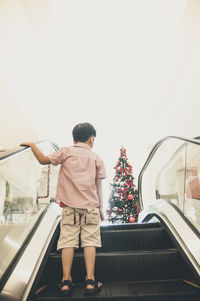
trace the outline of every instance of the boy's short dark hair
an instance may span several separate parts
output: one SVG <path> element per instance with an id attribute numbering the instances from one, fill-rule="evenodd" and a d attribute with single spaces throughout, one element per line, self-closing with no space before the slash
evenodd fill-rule
<path id="1" fill-rule="evenodd" d="M 79 123 L 74 127 L 72 132 L 73 138 L 75 142 L 85 142 L 92 136 L 96 137 L 96 131 L 94 127 L 89 123 Z"/>

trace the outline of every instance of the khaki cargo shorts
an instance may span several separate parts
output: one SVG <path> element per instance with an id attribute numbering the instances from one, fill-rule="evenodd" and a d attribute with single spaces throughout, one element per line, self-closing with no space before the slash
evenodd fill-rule
<path id="1" fill-rule="evenodd" d="M 97 247 L 101 247 L 100 228 L 100 214 L 98 208 L 84 209 L 75 208 L 69 207 L 64 207 L 62 213 L 62 218 L 60 224 L 61 229 L 57 247 L 58 250 L 65 248 L 71 247 L 78 248 L 79 246 L 79 233 L 81 238 L 81 247 L 92 246 Z"/>

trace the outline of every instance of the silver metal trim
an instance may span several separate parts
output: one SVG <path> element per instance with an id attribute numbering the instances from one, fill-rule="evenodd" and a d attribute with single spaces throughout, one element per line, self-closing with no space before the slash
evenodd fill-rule
<path id="1" fill-rule="evenodd" d="M 200 239 L 183 219 L 176 209 L 164 200 L 158 200 L 160 201 L 155 201 L 146 209 L 142 211 L 139 215 L 139 222 L 142 222 L 148 215 L 155 214 L 161 218 L 167 226 L 176 240 L 179 244 L 195 269 L 198 275 L 200 276 Z"/>
<path id="2" fill-rule="evenodd" d="M 43 258 L 53 234 L 60 220 L 62 210 L 56 203 L 52 203 L 49 208 L 42 220 L 39 226 L 23 254 L 5 285 L 1 293 L 0 298 L 1 301 L 22 301 L 26 300 L 30 290 Z"/>

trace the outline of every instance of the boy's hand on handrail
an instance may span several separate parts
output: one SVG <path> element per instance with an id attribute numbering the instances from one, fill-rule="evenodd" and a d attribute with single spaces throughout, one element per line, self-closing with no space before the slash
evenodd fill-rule
<path id="1" fill-rule="evenodd" d="M 32 148 L 31 149 L 36 158 L 39 162 L 39 163 L 43 165 L 50 164 L 51 164 L 51 162 L 48 157 L 49 156 L 45 156 L 33 142 L 24 142 L 19 145 L 21 146 L 26 146 L 24 147 L 28 146 Z"/>
<path id="2" fill-rule="evenodd" d="M 31 147 L 31 144 L 34 144 L 31 142 L 24 142 L 19 145 L 25 147 L 27 146 Z"/>

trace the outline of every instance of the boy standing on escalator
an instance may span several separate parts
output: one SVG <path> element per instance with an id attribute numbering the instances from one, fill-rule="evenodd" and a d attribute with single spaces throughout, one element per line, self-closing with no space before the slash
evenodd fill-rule
<path id="1" fill-rule="evenodd" d="M 96 247 L 101 247 L 100 228 L 100 220 L 104 220 L 103 209 L 102 186 L 102 179 L 106 178 L 105 168 L 102 160 L 92 150 L 96 133 L 95 127 L 88 123 L 80 123 L 75 126 L 72 132 L 74 145 L 62 148 L 58 151 L 47 156 L 43 155 L 34 143 L 24 142 L 20 146 L 30 146 L 38 161 L 42 164 L 46 164 L 61 165 L 58 181 L 56 199 L 60 201 L 60 206 L 63 207 L 61 225 L 61 230 L 57 248 L 62 250 L 62 256 L 63 278 L 59 288 L 61 295 L 70 295 L 72 292 L 72 283 L 71 270 L 74 254 L 74 249 L 79 247 L 79 232 L 81 235 L 81 245 L 84 249 L 84 256 L 86 268 L 85 291 L 87 295 L 92 295 L 97 293 L 101 288 L 102 284 L 95 281 L 94 273 L 96 253 Z"/>

